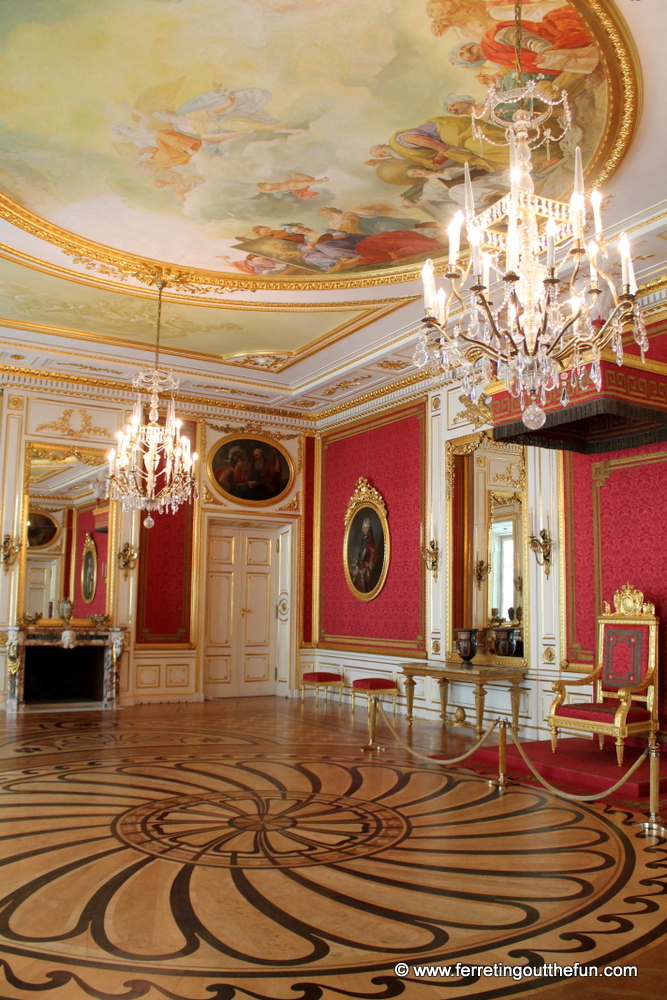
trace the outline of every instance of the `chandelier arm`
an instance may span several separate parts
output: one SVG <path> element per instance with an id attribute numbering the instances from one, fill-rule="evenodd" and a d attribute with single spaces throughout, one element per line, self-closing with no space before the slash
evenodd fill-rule
<path id="1" fill-rule="evenodd" d="M 582 314 L 581 308 L 577 313 L 573 314 L 566 324 L 563 326 L 555 340 L 548 346 L 545 353 L 550 356 L 554 353 L 555 349 L 566 333 L 581 316 Z M 556 359 L 559 355 L 555 355 Z"/>
<path id="2" fill-rule="evenodd" d="M 612 294 L 615 307 L 619 304 L 620 299 L 612 280 L 605 270 L 599 269 L 595 263 L 593 265 L 597 274 L 604 279 Z"/>

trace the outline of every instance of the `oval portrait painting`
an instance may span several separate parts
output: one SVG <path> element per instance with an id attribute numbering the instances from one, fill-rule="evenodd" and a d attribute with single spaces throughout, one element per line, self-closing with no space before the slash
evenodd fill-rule
<path id="1" fill-rule="evenodd" d="M 208 470 L 212 483 L 225 498 L 242 505 L 270 505 L 279 501 L 291 488 L 294 477 L 294 469 L 289 455 L 274 441 L 265 438 L 231 436 L 218 443 L 209 455 Z"/>
<path id="2" fill-rule="evenodd" d="M 386 517 L 378 511 L 375 506 L 363 505 L 356 510 L 347 527 L 344 544 L 344 565 L 347 582 L 353 594 L 361 600 L 371 600 L 379 594 L 385 582 L 389 561 L 389 537 Z"/>
<path id="3" fill-rule="evenodd" d="M 81 571 L 81 592 L 84 603 L 91 604 L 94 599 L 97 587 L 97 547 L 91 535 L 87 533 L 85 537 L 82 560 Z"/>

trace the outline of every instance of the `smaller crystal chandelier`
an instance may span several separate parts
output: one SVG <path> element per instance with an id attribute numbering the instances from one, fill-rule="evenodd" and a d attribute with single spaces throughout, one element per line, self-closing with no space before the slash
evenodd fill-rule
<path id="1" fill-rule="evenodd" d="M 532 176 L 532 149 L 562 140 L 571 124 L 566 91 L 553 98 L 539 91 L 533 79 L 526 84 L 501 93 L 491 87 L 479 115 L 473 110 L 473 136 L 496 145 L 485 133 L 480 121 L 503 129 L 509 150 L 511 193 L 476 215 L 469 169 L 465 163 L 465 217 L 458 211 L 448 229 L 449 245 L 448 289 L 435 287 L 433 261 L 427 261 L 423 269 L 425 317 L 413 361 L 418 367 L 460 378 L 465 392 L 474 400 L 477 386 L 499 379 L 520 403 L 524 423 L 533 431 L 545 424 L 547 398 L 559 389 L 561 406 L 569 404 L 568 387 L 585 389 L 591 381 L 599 392 L 602 386 L 601 351 L 610 345 L 620 366 L 623 360 L 622 332 L 630 323 L 643 360 L 649 341 L 636 297 L 637 287 L 626 234 L 620 234 L 621 293 L 602 266 L 609 253 L 603 238 L 600 192 L 594 190 L 590 196 L 596 238 L 585 244 L 586 204 L 580 148 L 575 151 L 574 189 L 569 204 L 535 194 Z M 515 6 L 517 79 L 521 85 L 521 2 Z M 465 221 L 471 258 L 463 271 L 459 265 L 460 236 Z M 564 123 L 562 134 L 555 137 L 545 124 L 560 104 Z M 504 286 L 494 300 L 490 290 L 492 269 Z M 557 265 L 556 244 L 567 244 L 567 254 Z M 603 288 L 611 293 L 609 307 L 603 306 Z M 563 266 L 570 271 L 566 280 L 558 275 Z M 464 286 L 472 272 L 473 282 L 464 294 Z"/>
<path id="2" fill-rule="evenodd" d="M 178 389 L 179 381 L 172 373 L 159 369 L 159 355 L 162 294 L 165 282 L 160 279 L 157 283 L 158 296 L 157 326 L 154 369 L 140 371 L 133 380 L 133 386 L 138 392 L 131 421 L 124 430 L 118 432 L 118 449 L 108 452 L 109 472 L 106 479 L 105 494 L 109 499 L 120 501 L 124 510 L 146 510 L 148 514 L 143 523 L 147 529 L 155 525 L 151 512 L 169 510 L 174 514 L 180 505 L 197 497 L 195 470 L 198 455 L 190 452 L 190 441 L 185 435 L 179 437 L 181 422 L 175 416 L 173 392 Z M 159 423 L 160 392 L 171 392 L 164 423 Z M 148 423 L 142 423 L 144 410 L 143 393 L 150 394 Z"/>

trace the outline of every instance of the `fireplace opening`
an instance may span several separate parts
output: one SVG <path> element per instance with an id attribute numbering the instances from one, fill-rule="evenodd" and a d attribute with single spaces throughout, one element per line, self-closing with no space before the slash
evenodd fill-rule
<path id="1" fill-rule="evenodd" d="M 56 646 L 25 646 L 24 703 L 102 701 L 104 688 L 104 668 L 105 646 L 83 646 L 67 649 Z"/>

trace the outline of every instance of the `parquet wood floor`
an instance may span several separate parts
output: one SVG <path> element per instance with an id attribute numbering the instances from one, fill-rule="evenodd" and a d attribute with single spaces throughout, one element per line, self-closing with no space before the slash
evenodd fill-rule
<path id="1" fill-rule="evenodd" d="M 364 755 L 365 711 L 327 705 L 264 698 L 190 705 L 145 706 L 113 712 L 26 713 L 0 729 L 0 1000 L 43 996 L 47 1000 L 159 1000 L 341 1000 L 436 1000 L 541 994 L 553 1000 L 664 997 L 661 961 L 667 939 L 665 841 L 637 830 L 633 813 L 607 805 L 580 806 L 520 784 L 501 794 L 471 771 L 413 759 L 382 733 L 385 753 Z M 411 738 L 421 751 L 459 753 L 472 738 L 460 731 L 444 734 L 437 723 L 416 720 Z M 549 967 L 577 962 L 592 974 L 574 979 L 555 977 Z M 602 976 L 603 968 L 637 965 L 638 977 Z M 450 968 L 449 975 L 416 971 L 428 966 Z M 539 970 L 526 977 L 520 966 Z"/>

